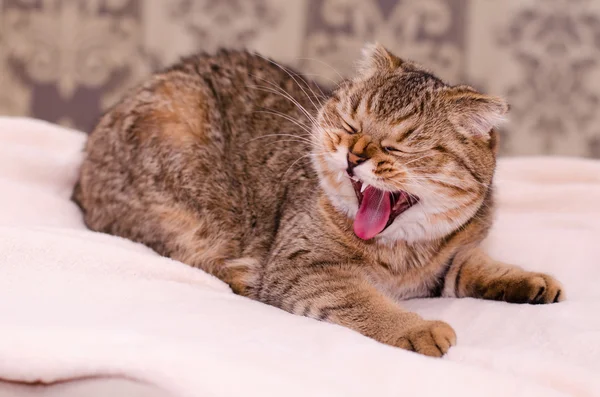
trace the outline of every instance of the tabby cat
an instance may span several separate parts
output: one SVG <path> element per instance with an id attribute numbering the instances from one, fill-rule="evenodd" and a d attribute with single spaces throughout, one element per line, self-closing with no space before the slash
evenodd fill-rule
<path id="1" fill-rule="evenodd" d="M 492 223 L 496 138 L 495 127 L 509 110 L 504 100 L 479 93 L 467 85 L 450 86 L 417 64 L 399 58 L 380 45 L 367 46 L 355 77 L 342 81 L 332 93 L 324 95 L 318 86 L 288 69 L 258 55 L 242 51 L 221 51 L 214 55 L 195 55 L 154 76 L 131 92 L 103 116 L 89 138 L 74 199 L 83 210 L 88 228 L 141 242 L 161 254 L 209 272 L 229 284 L 236 293 L 293 313 L 346 326 L 378 341 L 431 356 L 443 356 L 456 341 L 455 331 L 446 322 L 426 320 L 401 308 L 399 300 L 418 297 L 471 297 L 519 303 L 553 303 L 565 298 L 560 285 L 553 277 L 493 261 L 478 247 Z"/>

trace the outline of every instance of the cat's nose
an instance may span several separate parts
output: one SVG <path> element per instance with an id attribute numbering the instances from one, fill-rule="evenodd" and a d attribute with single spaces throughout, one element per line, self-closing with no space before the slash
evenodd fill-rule
<path id="1" fill-rule="evenodd" d="M 355 167 L 368 160 L 367 158 L 356 154 L 352 152 L 349 152 L 347 158 L 347 169 L 348 173 L 352 176 L 354 167 Z"/>

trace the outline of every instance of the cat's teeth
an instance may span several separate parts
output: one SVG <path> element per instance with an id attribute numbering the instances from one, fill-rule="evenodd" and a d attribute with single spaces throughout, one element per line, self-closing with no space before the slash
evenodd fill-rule
<path id="1" fill-rule="evenodd" d="M 364 192 L 369 185 L 365 183 L 363 183 L 361 188 L 360 191 L 362 193 Z"/>

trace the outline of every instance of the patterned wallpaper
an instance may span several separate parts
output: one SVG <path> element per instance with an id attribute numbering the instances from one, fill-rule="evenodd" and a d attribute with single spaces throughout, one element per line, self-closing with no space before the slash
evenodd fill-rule
<path id="1" fill-rule="evenodd" d="M 91 128 L 100 113 L 114 102 L 124 90 L 155 70 L 172 62 L 182 55 L 201 50 L 212 51 L 219 47 L 244 47 L 258 51 L 297 68 L 326 85 L 332 85 L 342 76 L 350 74 L 364 42 L 378 40 L 401 56 L 421 62 L 451 82 L 466 82 L 490 93 L 506 96 L 512 104 L 511 121 L 503 129 L 502 152 L 508 155 L 554 154 L 600 157 L 600 4 L 600 0 L 162 0 L 0 0 L 0 115 L 27 115 L 87 130 Z"/>

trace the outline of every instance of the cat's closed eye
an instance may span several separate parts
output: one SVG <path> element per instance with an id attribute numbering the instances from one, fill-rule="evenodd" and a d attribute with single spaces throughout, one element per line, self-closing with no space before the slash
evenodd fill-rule
<path id="1" fill-rule="evenodd" d="M 344 130 L 349 134 L 356 134 L 358 131 L 359 130 L 348 123 L 346 121 L 342 120 L 342 125 Z"/>
<path id="2" fill-rule="evenodd" d="M 382 147 L 382 148 L 386 153 L 394 155 L 406 154 L 406 155 L 422 153 L 431 150 L 430 146 L 425 146 L 421 147 L 404 145 L 400 148 L 392 146 L 387 145 Z"/>
<path id="3" fill-rule="evenodd" d="M 382 149 L 386 152 L 391 153 L 395 152 L 400 153 L 402 153 L 402 150 L 399 149 L 391 146 L 386 146 Z"/>

